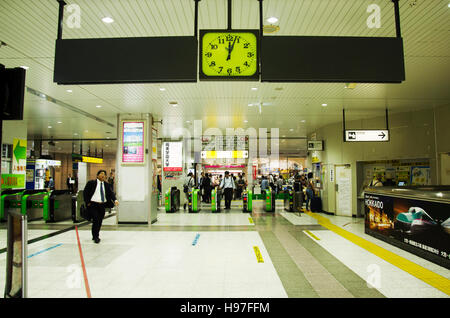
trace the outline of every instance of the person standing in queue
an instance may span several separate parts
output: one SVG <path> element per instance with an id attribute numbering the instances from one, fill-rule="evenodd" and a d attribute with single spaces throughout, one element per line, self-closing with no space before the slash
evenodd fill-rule
<path id="1" fill-rule="evenodd" d="M 99 170 L 97 173 L 97 178 L 94 180 L 90 180 L 86 185 L 84 189 L 84 200 L 87 208 L 89 209 L 92 216 L 92 239 L 96 243 L 100 242 L 99 234 L 105 213 L 105 207 L 108 207 L 110 201 L 114 201 L 114 205 L 117 206 L 119 203 L 116 198 L 115 194 L 112 190 L 110 185 L 106 181 L 106 170 Z"/>
<path id="2" fill-rule="evenodd" d="M 184 208 L 185 211 L 186 209 L 186 207 L 189 201 L 189 196 L 191 192 L 195 185 L 194 177 L 192 172 L 189 172 L 187 178 L 186 178 L 183 186 L 183 190 L 185 194 L 185 202 L 183 206 Z"/>
<path id="3" fill-rule="evenodd" d="M 236 187 L 235 184 L 233 177 L 231 177 L 228 171 L 225 171 L 225 176 L 221 182 L 219 188 L 224 190 L 225 202 L 225 209 L 228 210 L 231 208 L 231 203 L 233 196 L 233 192 Z"/>

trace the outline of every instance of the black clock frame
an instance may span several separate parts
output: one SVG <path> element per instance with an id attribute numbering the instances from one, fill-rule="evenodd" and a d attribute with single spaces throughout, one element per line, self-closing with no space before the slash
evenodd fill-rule
<path id="1" fill-rule="evenodd" d="M 198 63 L 199 71 L 199 79 L 203 81 L 230 81 L 228 80 L 237 81 L 260 81 L 260 59 L 261 55 L 260 50 L 260 31 L 255 29 L 240 29 L 236 30 L 222 29 L 206 29 L 204 30 L 200 30 L 199 49 L 199 65 Z M 257 64 L 257 68 L 255 74 L 248 76 L 211 76 L 204 74 L 202 69 L 203 55 L 203 36 L 208 33 L 216 33 L 214 32 L 229 33 L 251 33 L 255 35 L 256 39 L 257 46 L 256 50 L 257 54 L 256 62 Z"/>

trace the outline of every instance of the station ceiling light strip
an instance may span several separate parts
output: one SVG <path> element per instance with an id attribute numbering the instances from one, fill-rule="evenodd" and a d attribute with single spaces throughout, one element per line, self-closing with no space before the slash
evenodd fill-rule
<path id="1" fill-rule="evenodd" d="M 27 86 L 26 88 L 28 93 L 30 93 L 41 98 L 65 108 L 72 111 L 83 115 L 99 122 L 107 125 L 111 127 L 115 127 L 115 125 L 107 121 L 93 115 L 78 108 L 56 99 L 43 93 L 33 89 Z"/>
<path id="2" fill-rule="evenodd" d="M 327 218 L 316 213 L 306 212 L 306 214 L 316 219 L 319 224 L 346 239 L 397 267 L 450 296 L 450 280 L 423 267 L 418 265 L 413 262 L 406 259 L 377 245 L 339 227 L 334 224 Z"/>

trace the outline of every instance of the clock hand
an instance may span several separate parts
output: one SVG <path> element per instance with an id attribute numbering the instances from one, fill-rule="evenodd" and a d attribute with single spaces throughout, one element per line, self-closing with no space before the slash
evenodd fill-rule
<path id="1" fill-rule="evenodd" d="M 231 49 L 231 44 L 232 43 L 228 42 L 228 48 L 226 48 L 228 52 L 227 61 L 230 60 L 231 56 L 231 52 L 232 48 Z"/>
<path id="2" fill-rule="evenodd" d="M 236 40 L 238 36 L 236 36 L 231 47 L 230 54 L 231 52 L 234 48 L 234 46 L 236 42 Z"/>

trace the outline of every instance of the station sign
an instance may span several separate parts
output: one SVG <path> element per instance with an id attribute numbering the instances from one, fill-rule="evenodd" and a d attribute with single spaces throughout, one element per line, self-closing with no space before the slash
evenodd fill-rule
<path id="1" fill-rule="evenodd" d="M 310 141 L 308 141 L 307 146 L 308 151 L 322 151 L 323 149 L 323 142 L 322 140 L 318 141 L 312 140 Z"/>
<path id="2" fill-rule="evenodd" d="M 345 142 L 387 142 L 390 140 L 389 137 L 389 130 L 345 130 Z"/>
<path id="3" fill-rule="evenodd" d="M 82 156 L 82 162 L 92 163 L 96 163 L 100 164 L 103 163 L 103 159 L 101 158 L 92 157 Z"/>
<path id="4" fill-rule="evenodd" d="M 182 171 L 183 163 L 182 142 L 164 142 L 162 150 L 163 151 L 162 155 L 163 161 L 163 171 Z"/>
<path id="5" fill-rule="evenodd" d="M 247 159 L 248 157 L 248 151 L 202 151 L 201 156 L 202 159 Z"/>

